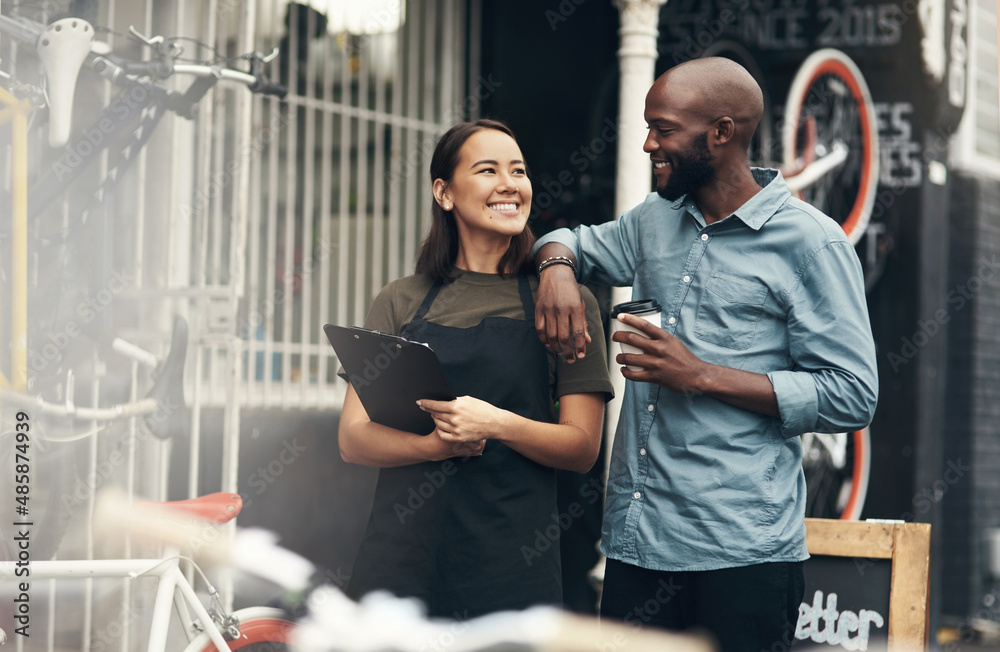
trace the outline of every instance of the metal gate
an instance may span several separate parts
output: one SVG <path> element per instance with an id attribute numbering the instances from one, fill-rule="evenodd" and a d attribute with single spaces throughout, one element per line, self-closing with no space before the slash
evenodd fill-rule
<path id="1" fill-rule="evenodd" d="M 38 2 L 16 8 L 41 22 L 81 9 L 112 48 L 138 48 L 125 37 L 130 25 L 145 35 L 184 36 L 185 57 L 212 61 L 279 48 L 268 74 L 289 87 L 285 100 L 253 95 L 242 86 L 217 84 L 200 103 L 192 120 L 167 113 L 118 185 L 109 222 L 114 245 L 94 251 L 84 240 L 68 242 L 82 260 L 98 251 L 105 269 L 118 275 L 113 300 L 97 311 L 110 331 L 159 355 L 165 354 L 175 316 L 185 317 L 190 327 L 184 392 L 190 409 L 187 474 L 170 468 L 170 443 L 141 435 L 142 425 L 133 419 L 109 428 L 82 422 L 72 435 L 86 453 L 75 457 L 85 479 L 72 489 L 77 514 L 84 516 L 83 537 L 60 546 L 61 558 L 89 558 L 96 553 L 90 518 L 95 492 L 110 486 L 124 487 L 131 495 L 157 499 L 216 490 L 238 491 L 240 414 L 243 409 L 337 410 L 346 386 L 336 377 L 337 361 L 322 332 L 323 323 L 360 324 L 374 295 L 388 281 L 409 273 L 430 214 L 428 159 L 439 134 L 455 121 L 475 115 L 485 90 L 469 80 L 476 61 L 466 35 L 478 28 L 475 4 L 462 1 L 333 0 L 296 4 L 283 0 L 135 1 L 95 0 L 91 2 Z M 150 387 L 149 374 L 133 365 L 106 362 L 97 348 L 83 356 L 93 373 L 76 379 L 76 404 L 95 406 L 138 398 Z M 98 613 L 89 583 L 80 618 L 51 618 L 42 626 L 50 650 L 61 644 L 85 651 L 102 625 L 121 621 L 125 631 L 115 646 L 130 650 L 128 628 L 120 613 Z M 84 125 L 114 100 L 113 90 L 105 82 L 89 80 L 78 94 L 73 126 Z M 41 129 L 33 128 L 31 174 L 40 173 L 46 161 Z M 222 440 L 222 468 L 203 469 L 202 452 Z M 77 184 L 99 183 L 115 163 L 107 156 Z M 222 432 L 201 432 L 208 410 L 223 411 Z M 19 64 L 9 43 L 0 43 L 4 69 Z M 75 385 L 70 374 L 52 391 L 62 397 Z M 127 443 L 128 464 L 110 464 Z M 48 600 L 54 613 L 59 592 L 53 583 Z M 183 90 L 191 81 L 172 78 L 170 85 Z M 28 365 L 29 392 L 39 376 Z M 49 291 L 29 282 L 29 293 Z M 44 257 L 36 255 L 30 265 L 44 266 Z M 44 296 L 42 300 L 65 301 L 65 296 Z"/>

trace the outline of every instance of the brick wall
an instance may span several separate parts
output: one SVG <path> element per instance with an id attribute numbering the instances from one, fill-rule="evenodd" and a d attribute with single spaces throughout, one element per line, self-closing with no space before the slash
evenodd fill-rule
<path id="1" fill-rule="evenodd" d="M 983 596 L 994 588 L 986 557 L 985 528 L 1000 526 L 1000 265 L 1000 182 L 966 173 L 955 174 L 952 181 L 949 279 L 946 300 L 949 314 L 948 369 L 942 477 L 942 546 L 942 613 L 960 617 L 984 615 L 1000 618 L 1000 613 L 980 613 Z"/>

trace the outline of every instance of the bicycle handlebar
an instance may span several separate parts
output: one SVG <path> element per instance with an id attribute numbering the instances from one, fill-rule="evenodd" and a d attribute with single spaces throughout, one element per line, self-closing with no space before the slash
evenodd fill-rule
<path id="1" fill-rule="evenodd" d="M 270 81 L 261 69 L 263 63 L 271 58 L 256 52 L 244 56 L 250 61 L 250 72 L 209 64 L 175 63 L 168 47 L 164 48 L 160 57 L 149 61 L 133 61 L 119 55 L 98 53 L 92 49 L 83 63 L 105 78 L 117 83 L 127 80 L 133 82 L 142 77 L 165 79 L 174 74 L 184 74 L 215 81 L 226 80 L 244 84 L 253 92 L 282 97 L 287 94 L 287 89 L 282 85 Z M 40 23 L 21 17 L 0 16 L 0 31 L 20 42 L 35 47 L 45 28 Z M 162 36 L 152 40 L 136 35 L 148 45 L 163 42 Z"/>
<path id="2" fill-rule="evenodd" d="M 82 421 L 111 421 L 123 418 L 142 416 L 156 412 L 158 405 L 156 399 L 148 398 L 131 403 L 116 405 L 106 408 L 77 407 L 71 404 L 62 404 L 45 401 L 39 397 L 35 397 L 12 390 L 0 388 L 0 399 L 18 406 L 40 411 L 45 416 L 69 417 Z"/>
<path id="3" fill-rule="evenodd" d="M 154 384 L 145 397 L 137 401 L 104 408 L 86 407 L 77 407 L 72 400 L 72 375 L 69 380 L 66 401 L 62 403 L 49 402 L 37 397 L 12 390 L 0 388 L 0 400 L 21 407 L 39 411 L 42 415 L 73 419 L 80 421 L 113 421 L 118 419 L 151 415 L 156 416 L 145 421 L 151 434 L 160 439 L 169 439 L 186 431 L 188 414 L 183 392 L 183 380 L 188 338 L 187 322 L 182 317 L 177 317 L 174 324 L 169 352 L 156 373 Z M 111 344 L 112 349 L 145 364 L 157 364 L 154 355 L 117 337 Z"/>

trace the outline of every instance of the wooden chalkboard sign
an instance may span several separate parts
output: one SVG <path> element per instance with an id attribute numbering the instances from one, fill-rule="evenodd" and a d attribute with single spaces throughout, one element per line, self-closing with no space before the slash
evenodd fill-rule
<path id="1" fill-rule="evenodd" d="M 804 566 L 806 588 L 795 633 L 795 647 L 818 649 L 828 646 L 832 649 L 865 650 L 870 646 L 894 652 L 922 650 L 927 648 L 929 630 L 928 613 L 930 541 L 930 524 L 895 522 L 862 522 L 806 518 L 807 545 L 811 558 Z"/>

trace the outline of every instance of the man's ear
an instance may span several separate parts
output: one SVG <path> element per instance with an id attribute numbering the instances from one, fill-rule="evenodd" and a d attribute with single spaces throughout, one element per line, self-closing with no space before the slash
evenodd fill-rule
<path id="1" fill-rule="evenodd" d="M 735 124 L 732 118 L 725 116 L 716 121 L 713 133 L 714 139 L 716 145 L 724 145 L 733 139 L 735 135 Z"/>

